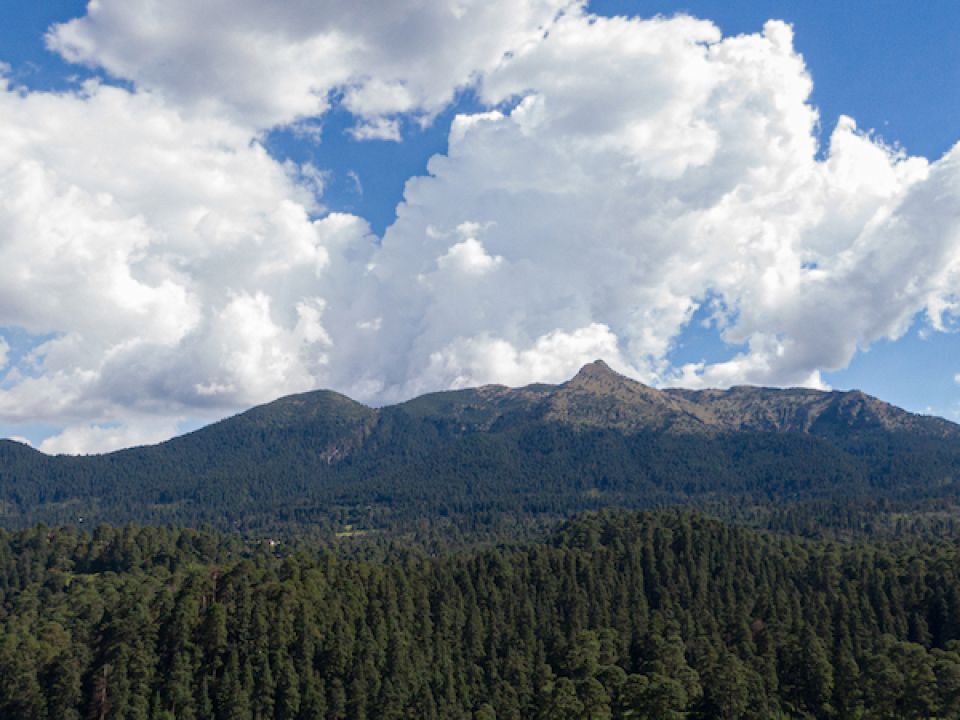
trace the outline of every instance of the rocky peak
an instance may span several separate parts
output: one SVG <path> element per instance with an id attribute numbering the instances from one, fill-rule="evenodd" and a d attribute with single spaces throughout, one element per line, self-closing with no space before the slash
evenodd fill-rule
<path id="1" fill-rule="evenodd" d="M 599 359 L 583 366 L 574 378 L 564 384 L 567 388 L 589 390 L 608 390 L 625 385 L 643 386 L 642 384 L 632 380 L 616 372 L 603 360 Z"/>
<path id="2" fill-rule="evenodd" d="M 673 398 L 660 391 L 617 373 L 600 359 L 583 367 L 573 379 L 559 386 L 549 397 L 546 419 L 577 425 L 613 428 L 632 431 L 643 429 L 661 429 L 672 427 L 679 430 L 698 428 L 705 422 L 704 413 L 694 405 L 681 398 Z"/>

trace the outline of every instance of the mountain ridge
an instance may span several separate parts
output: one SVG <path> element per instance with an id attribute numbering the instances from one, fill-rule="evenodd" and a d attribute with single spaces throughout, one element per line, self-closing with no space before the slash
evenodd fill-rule
<path id="1" fill-rule="evenodd" d="M 914 432 L 937 436 L 960 438 L 960 426 L 942 417 L 913 413 L 856 389 L 845 391 L 739 385 L 724 389 L 655 388 L 616 372 L 600 358 L 583 366 L 570 380 L 559 384 L 538 383 L 517 387 L 496 384 L 427 393 L 396 404 L 379 407 L 369 406 L 334 390 L 320 389 L 277 398 L 167 441 L 104 453 L 108 455 L 133 449 L 163 446 L 226 424 L 241 423 L 267 431 L 305 422 L 325 436 L 333 433 L 347 421 L 374 422 L 384 413 L 398 408 L 424 418 L 447 414 L 464 422 L 463 430 L 486 431 L 513 411 L 524 410 L 537 419 L 579 426 L 604 427 L 627 431 L 708 432 L 739 431 L 824 433 L 829 420 L 835 427 L 845 422 L 852 427 Z M 0 439 L 0 443 L 22 447 L 56 458 L 17 440 Z"/>
<path id="2" fill-rule="evenodd" d="M 0 526 L 87 521 L 235 525 L 299 523 L 325 526 L 408 527 L 424 520 L 497 525 L 609 506 L 636 507 L 712 503 L 734 507 L 857 497 L 894 502 L 949 501 L 960 496 L 960 426 L 940 418 L 915 415 L 857 391 L 848 392 L 740 387 L 723 390 L 655 389 L 614 372 L 604 363 L 591 363 L 565 383 L 512 388 L 496 385 L 427 394 L 396 405 L 373 408 L 328 389 L 287 396 L 162 443 L 91 456 L 49 456 L 12 441 L 0 442 Z"/>
<path id="3" fill-rule="evenodd" d="M 691 390 L 679 388 L 656 389 L 615 372 L 601 359 L 584 366 L 572 379 L 557 385 L 538 384 L 514 389 L 500 385 L 487 385 L 465 390 L 432 393 L 400 404 L 405 407 L 416 407 L 430 398 L 448 412 L 457 412 L 455 399 L 476 401 L 460 403 L 460 410 L 466 407 L 476 411 L 476 402 L 491 402 L 495 408 L 509 409 L 524 401 L 534 406 L 539 405 L 544 420 L 587 426 L 615 428 L 627 431 L 652 430 L 679 432 L 710 432 L 741 431 L 823 433 L 847 423 L 850 427 L 915 432 L 942 437 L 960 437 L 960 426 L 943 418 L 911 413 L 858 390 L 830 391 L 802 388 L 777 388 L 754 386 L 735 386 L 725 390 L 715 389 Z"/>

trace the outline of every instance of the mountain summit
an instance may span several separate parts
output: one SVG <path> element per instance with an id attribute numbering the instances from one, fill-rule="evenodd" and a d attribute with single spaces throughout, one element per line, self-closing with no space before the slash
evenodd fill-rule
<path id="1" fill-rule="evenodd" d="M 573 379 L 554 388 L 544 400 L 549 407 L 545 414 L 545 419 L 576 425 L 611 428 L 624 431 L 651 430 L 668 430 L 695 432 L 707 428 L 710 424 L 709 417 L 688 400 L 655 389 L 617 373 L 600 359 L 583 367 Z"/>
<path id="2" fill-rule="evenodd" d="M 616 372 L 602 359 L 598 359 L 583 366 L 574 377 L 566 385 L 596 386 L 600 387 L 617 385 L 625 382 L 639 384 L 623 375 Z"/>

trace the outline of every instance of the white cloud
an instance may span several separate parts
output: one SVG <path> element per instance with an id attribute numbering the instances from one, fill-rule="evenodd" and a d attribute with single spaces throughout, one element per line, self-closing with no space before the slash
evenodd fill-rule
<path id="1" fill-rule="evenodd" d="M 70 438 L 134 437 L 136 429 L 119 433 L 111 423 L 134 409 L 137 417 L 179 415 L 185 406 L 213 413 L 314 386 L 329 338 L 323 327 L 323 295 L 340 281 L 325 282 L 327 273 L 337 273 L 344 252 L 363 252 L 373 244 L 364 221 L 340 213 L 312 220 L 322 175 L 313 168 L 278 164 L 245 130 L 225 121 L 184 116 L 155 95 L 90 84 L 77 94 L 25 94 L 0 87 L 0 326 L 19 326 L 38 336 L 52 335 L 6 376 L 8 389 L 0 391 L 0 415 L 8 421 L 93 422 L 102 430 L 71 433 Z"/>
<path id="2" fill-rule="evenodd" d="M 375 118 L 374 120 L 363 122 L 348 131 L 355 140 L 381 140 L 397 142 L 401 141 L 401 135 L 399 122 L 397 119 Z"/>
<path id="3" fill-rule="evenodd" d="M 485 335 L 468 338 L 458 338 L 445 347 L 431 354 L 425 373 L 405 389 L 405 394 L 416 394 L 438 387 L 461 388 L 478 384 L 497 383 L 518 386 L 536 382 L 561 382 L 567 380 L 583 366 L 599 357 L 608 358 L 612 366 L 619 369 L 627 368 L 618 351 L 617 337 L 607 327 L 600 324 L 592 324 L 571 332 L 557 331 L 549 332 L 538 338 L 526 350 L 519 350 L 511 343 L 501 338 Z"/>
<path id="4" fill-rule="evenodd" d="M 491 271 L 502 263 L 503 258 L 499 256 L 494 257 L 487 254 L 481 242 L 473 237 L 469 237 L 464 240 L 450 247 L 446 253 L 437 260 L 439 270 L 449 270 L 470 275 L 483 275 Z"/>
<path id="5" fill-rule="evenodd" d="M 927 309 L 936 324 L 958 282 L 957 151 L 932 165 L 882 145 L 844 117 L 832 134 L 826 160 L 817 159 L 816 110 L 807 103 L 812 84 L 786 24 L 770 22 L 762 34 L 722 39 L 713 24 L 682 17 L 668 20 L 588 19 L 570 14 L 558 22 L 543 42 L 530 45 L 482 79 L 481 94 L 490 103 L 516 102 L 512 110 L 457 117 L 451 130 L 449 152 L 430 161 L 431 177 L 411 179 L 397 217 L 373 261 L 384 322 L 370 371 L 389 390 L 439 383 L 436 367 L 454 368 L 442 376 L 459 385 L 491 379 L 490 367 L 511 367 L 510 363 L 481 365 L 461 359 L 472 347 L 500 358 L 533 351 L 546 336 L 604 326 L 618 340 L 610 352 L 637 377 L 653 383 L 823 385 L 819 371 L 844 367 L 859 347 L 902 334 L 916 314 Z M 672 346 L 704 299 L 716 299 L 715 320 L 725 339 L 748 350 L 725 363 L 674 368 L 667 359 Z M 445 281 L 438 272 L 467 257 L 498 258 L 495 273 L 485 272 L 482 283 Z M 473 244 L 452 246 L 442 228 L 454 228 L 467 220 L 483 227 Z M 526 376 L 503 369 L 502 378 Z M 411 275 L 425 280 L 411 287 Z"/>
<path id="6" fill-rule="evenodd" d="M 576 3 L 569 0 L 458 0 L 454 2 L 359 0 L 349 3 L 326 0 L 308 3 L 265 3 L 248 0 L 197 3 L 192 0 L 99 0 L 88 5 L 87 15 L 53 27 L 47 35 L 48 46 L 72 62 L 97 66 L 179 103 L 204 112 L 225 112 L 233 119 L 262 129 L 325 113 L 334 94 L 341 94 L 346 109 L 367 120 L 357 132 L 361 137 L 381 137 L 395 127 L 387 117 L 397 113 L 414 113 L 429 117 L 449 103 L 457 90 L 471 84 L 479 73 L 496 66 L 507 52 L 537 40 L 559 11 Z"/>
<path id="7" fill-rule="evenodd" d="M 0 371 L 4 370 L 7 366 L 8 361 L 8 357 L 10 349 L 9 345 L 4 338 L 0 337 Z"/>
<path id="8" fill-rule="evenodd" d="M 358 30 L 346 33 L 347 10 L 332 4 L 286 5 L 268 18 L 255 6 L 174 2 L 158 24 L 147 23 L 146 2 L 99 1 L 86 18 L 55 31 L 53 42 L 70 57 L 98 63 L 138 83 L 137 92 L 95 85 L 64 96 L 0 91 L 0 326 L 18 326 L 49 339 L 9 371 L 0 398 L 0 420 L 56 423 L 68 428 L 45 448 L 78 452 L 156 436 L 178 417 L 212 416 L 289 392 L 328 386 L 377 403 L 449 386 L 562 380 L 596 356 L 649 383 L 700 386 L 745 383 L 822 386 L 821 371 L 844 367 L 859 348 L 903 333 L 920 312 L 934 331 L 952 327 L 960 277 L 960 147 L 932 164 L 883 145 L 845 118 L 834 129 L 824 158 L 818 159 L 816 110 L 807 102 L 812 84 L 786 25 L 772 22 L 760 34 L 723 38 L 713 24 L 688 18 L 644 20 L 590 18 L 574 10 L 553 24 L 547 36 L 536 30 L 560 5 L 530 2 L 498 20 L 501 3 L 397 7 L 396 13 L 452 31 L 434 47 L 398 32 L 371 48 L 399 16 L 358 13 Z M 267 155 L 251 128 L 324 111 L 329 88 L 342 87 L 346 104 L 363 118 L 357 132 L 436 112 L 466 82 L 475 82 L 488 111 L 455 118 L 447 152 L 430 160 L 430 176 L 410 179 L 395 222 L 379 244 L 357 216 L 322 213 L 323 171 L 280 164 Z M 672 366 L 669 354 L 698 308 L 706 302 L 724 339 L 743 350 L 724 362 Z M 466 40 L 460 18 L 498 30 Z M 320 55 L 336 63 L 310 65 Z"/>
<path id="9" fill-rule="evenodd" d="M 47 454 L 68 454 L 75 455 L 104 453 L 123 448 L 160 442 L 173 436 L 178 431 L 178 421 L 174 418 L 148 418 L 137 419 L 126 424 L 109 424 L 105 425 L 83 424 L 68 427 L 60 433 L 45 440 L 40 444 L 39 449 Z"/>

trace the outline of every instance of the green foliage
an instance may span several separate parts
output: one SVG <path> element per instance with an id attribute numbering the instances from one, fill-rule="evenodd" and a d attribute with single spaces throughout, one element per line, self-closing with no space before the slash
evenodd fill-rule
<path id="1" fill-rule="evenodd" d="M 805 541 L 733 527 L 697 514 L 670 511 L 650 514 L 602 513 L 568 521 L 548 542 L 432 557 L 400 550 L 374 560 L 348 559 L 302 544 L 274 548 L 209 531 L 100 527 L 92 535 L 69 528 L 38 528 L 0 535 L 0 717 L 52 720 L 88 718 L 196 719 L 419 718 L 667 719 L 700 718 L 960 718 L 960 559 L 955 543 L 918 541 L 868 545 Z"/>

